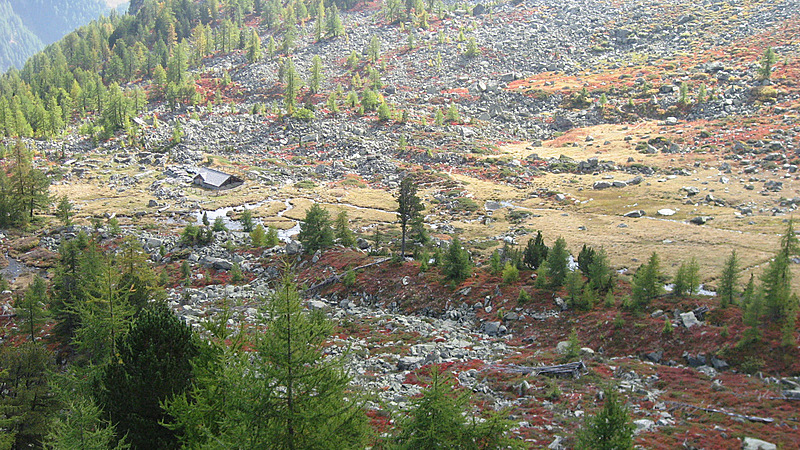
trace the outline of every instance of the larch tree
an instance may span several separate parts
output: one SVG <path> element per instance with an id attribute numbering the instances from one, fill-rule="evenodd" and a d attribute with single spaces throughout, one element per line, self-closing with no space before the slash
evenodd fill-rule
<path id="1" fill-rule="evenodd" d="M 605 400 L 603 408 L 597 415 L 586 415 L 586 422 L 583 429 L 579 434 L 576 449 L 585 450 L 626 450 L 633 449 L 633 433 L 635 428 L 631 420 L 629 412 L 615 391 L 607 390 L 604 393 Z"/>
<path id="2" fill-rule="evenodd" d="M 568 272 L 569 252 L 566 246 L 566 242 L 563 237 L 559 237 L 555 242 L 552 248 L 548 252 L 546 261 L 548 284 L 550 288 L 557 288 L 563 286 Z"/>
<path id="3" fill-rule="evenodd" d="M 405 177 L 401 182 L 399 192 L 397 197 L 398 207 L 397 212 L 401 228 L 401 255 L 405 255 L 407 233 L 409 225 L 416 219 L 424 208 L 420 199 L 417 195 L 417 186 L 413 180 L 409 177 Z"/>
<path id="4" fill-rule="evenodd" d="M 460 239 L 456 235 L 453 239 L 444 257 L 444 272 L 448 279 L 458 282 L 463 281 L 472 274 L 472 266 L 468 251 L 462 247 Z"/>
<path id="5" fill-rule="evenodd" d="M 309 89 L 312 94 L 315 94 L 319 92 L 322 80 L 323 74 L 322 75 L 323 70 L 322 61 L 319 55 L 315 55 L 312 59 L 312 64 L 310 72 L 309 83 Z"/>
<path id="6" fill-rule="evenodd" d="M 761 277 L 761 288 L 764 310 L 768 320 L 784 322 L 788 320 L 793 322 L 797 306 L 797 296 L 792 293 L 791 288 L 792 277 L 791 268 L 791 258 L 797 254 L 800 248 L 793 226 L 793 221 L 789 220 L 785 234 L 781 238 L 778 251 L 774 258 L 769 262 Z"/>
<path id="7" fill-rule="evenodd" d="M 300 224 L 300 231 L 298 238 L 307 253 L 312 254 L 318 250 L 329 248 L 333 245 L 334 239 L 334 235 L 328 211 L 315 203 L 307 211 L 305 217 Z"/>
<path id="8" fill-rule="evenodd" d="M 720 300 L 720 306 L 724 308 L 735 303 L 735 298 L 737 294 L 739 275 L 739 262 L 735 250 L 732 250 L 730 256 L 726 259 L 721 273 L 719 278 L 718 287 L 718 293 Z"/>
<path id="9" fill-rule="evenodd" d="M 633 306 L 638 308 L 646 305 L 653 299 L 664 292 L 664 277 L 661 270 L 660 259 L 657 253 L 653 252 L 647 263 L 641 266 L 636 272 L 633 277 L 631 292 L 631 297 L 633 302 Z"/>
<path id="10" fill-rule="evenodd" d="M 189 448 L 266 448 L 291 450 L 310 449 L 355 449 L 364 447 L 368 431 L 367 422 L 360 394 L 352 390 L 341 358 L 326 358 L 323 352 L 323 344 L 330 335 L 332 325 L 321 312 L 309 312 L 303 307 L 295 284 L 286 275 L 277 287 L 257 325 L 254 333 L 242 337 L 242 332 L 232 337 L 223 322 L 214 328 L 209 348 L 195 366 L 198 376 L 191 390 L 167 402 L 167 410 L 176 417 L 176 429 L 185 430 L 183 444 Z M 245 344 L 255 350 L 251 353 L 243 350 Z"/>

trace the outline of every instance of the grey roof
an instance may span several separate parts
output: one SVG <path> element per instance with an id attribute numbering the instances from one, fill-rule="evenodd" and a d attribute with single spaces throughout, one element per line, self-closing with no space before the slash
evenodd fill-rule
<path id="1" fill-rule="evenodd" d="M 213 169 L 205 168 L 200 168 L 198 171 L 197 176 L 200 176 L 205 184 L 218 187 L 222 186 L 232 175 L 219 171 Z"/>

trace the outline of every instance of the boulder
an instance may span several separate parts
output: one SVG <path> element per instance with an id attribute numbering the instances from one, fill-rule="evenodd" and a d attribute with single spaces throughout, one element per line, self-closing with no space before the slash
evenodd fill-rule
<path id="1" fill-rule="evenodd" d="M 323 310 L 327 306 L 324 302 L 317 300 L 309 300 L 307 303 L 309 309 L 312 310 Z"/>
<path id="2" fill-rule="evenodd" d="M 556 349 L 557 353 L 560 355 L 565 355 L 569 351 L 570 343 L 569 341 L 562 341 L 557 344 Z"/>
<path id="3" fill-rule="evenodd" d="M 622 216 L 632 218 L 638 218 L 642 217 L 646 215 L 646 212 L 643 210 L 633 210 L 635 211 L 630 211 L 626 213 Z"/>
<path id="4" fill-rule="evenodd" d="M 723 371 L 729 369 L 729 364 L 725 361 L 714 356 L 712 356 L 710 360 L 711 364 L 711 365 L 715 370 L 719 371 Z"/>
<path id="5" fill-rule="evenodd" d="M 676 212 L 677 211 L 668 208 L 664 208 L 657 211 L 658 214 L 662 216 L 671 216 L 675 214 Z"/>
<path id="6" fill-rule="evenodd" d="M 700 325 L 700 323 L 697 319 L 694 312 L 689 312 L 680 314 L 680 318 L 682 323 L 687 329 L 693 326 Z"/>
<path id="7" fill-rule="evenodd" d="M 681 190 L 685 192 L 687 196 L 692 196 L 696 195 L 701 191 L 697 188 L 692 186 L 684 186 Z"/>
<path id="8" fill-rule="evenodd" d="M 405 356 L 407 357 L 402 357 L 398 360 L 397 367 L 398 369 L 403 371 L 412 370 L 419 368 L 422 364 L 424 360 L 424 357 L 414 356 Z"/>
<path id="9" fill-rule="evenodd" d="M 286 244 L 285 249 L 285 250 L 288 255 L 293 255 L 297 254 L 302 253 L 303 249 L 303 247 L 301 243 L 297 241 L 293 240 L 291 240 Z"/>
<path id="10" fill-rule="evenodd" d="M 485 322 L 482 327 L 484 333 L 490 336 L 496 336 L 500 334 L 501 322 L 491 321 L 493 322 Z"/>
<path id="11" fill-rule="evenodd" d="M 708 221 L 713 220 L 713 217 L 709 216 L 697 216 L 691 219 L 690 218 L 690 223 L 697 225 L 703 225 L 707 223 Z"/>
<path id="12" fill-rule="evenodd" d="M 641 419 L 633 421 L 635 427 L 634 434 L 639 434 L 645 432 L 649 432 L 655 430 L 655 422 L 649 419 Z"/>
<path id="13" fill-rule="evenodd" d="M 608 181 L 598 181 L 593 184 L 593 189 L 598 190 L 610 188 L 612 185 L 612 183 Z"/>
<path id="14" fill-rule="evenodd" d="M 368 241 L 366 239 L 362 238 L 359 237 L 356 242 L 356 246 L 361 250 L 364 250 L 369 249 L 370 245 Z"/>
<path id="15" fill-rule="evenodd" d="M 663 351 L 659 350 L 648 353 L 646 355 L 645 353 L 645 358 L 650 361 L 654 363 L 660 363 L 663 357 Z"/>
<path id="16" fill-rule="evenodd" d="M 686 353 L 683 356 L 689 366 L 694 368 L 704 366 L 706 363 L 706 359 L 704 355 L 693 355 Z"/>
<path id="17" fill-rule="evenodd" d="M 747 437 L 743 441 L 742 450 L 777 450 L 777 445 L 755 438 Z"/>

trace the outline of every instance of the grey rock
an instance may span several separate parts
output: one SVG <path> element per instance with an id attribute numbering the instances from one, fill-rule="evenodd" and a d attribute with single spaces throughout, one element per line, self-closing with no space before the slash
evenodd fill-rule
<path id="1" fill-rule="evenodd" d="M 556 349 L 557 353 L 560 355 L 564 355 L 569 351 L 570 343 L 569 341 L 562 341 L 557 344 Z"/>
<path id="2" fill-rule="evenodd" d="M 397 367 L 399 370 L 404 371 L 413 370 L 419 368 L 422 364 L 424 360 L 424 357 L 416 356 L 405 356 L 407 357 L 402 357 L 398 360 Z"/>
<path id="3" fill-rule="evenodd" d="M 612 187 L 612 183 L 608 181 L 598 181 L 593 184 L 593 189 L 599 190 L 604 189 L 606 189 Z"/>
<path id="4" fill-rule="evenodd" d="M 303 247 L 301 243 L 297 241 L 291 240 L 286 244 L 285 249 L 286 253 L 289 255 L 293 255 L 297 254 L 302 253 L 303 249 Z"/>
<path id="5" fill-rule="evenodd" d="M 365 250 L 370 248 L 370 244 L 366 239 L 362 238 L 359 237 L 356 241 L 356 246 L 361 250 Z"/>
<path id="6" fill-rule="evenodd" d="M 695 312 L 690 312 L 692 311 L 680 314 L 680 318 L 682 323 L 684 327 L 689 328 L 694 327 L 692 326 L 700 325 L 700 323 L 697 319 L 694 313 Z"/>
<path id="7" fill-rule="evenodd" d="M 703 225 L 707 223 L 708 221 L 713 220 L 713 217 L 709 216 L 697 216 L 689 220 L 690 223 L 698 225 Z"/>
<path id="8" fill-rule="evenodd" d="M 663 357 L 663 351 L 659 350 L 645 354 L 645 358 L 650 361 L 656 363 L 660 363 Z"/>
<path id="9" fill-rule="evenodd" d="M 633 422 L 635 427 L 634 434 L 639 434 L 645 432 L 650 432 L 656 429 L 655 422 L 649 419 L 638 419 Z"/>
<path id="10" fill-rule="evenodd" d="M 703 366 L 706 364 L 706 359 L 704 355 L 693 355 L 686 353 L 683 356 L 689 366 L 695 368 Z"/>
<path id="11" fill-rule="evenodd" d="M 491 322 L 484 322 L 482 329 L 484 333 L 490 336 L 496 336 L 500 334 L 501 323 L 493 321 Z"/>
<path id="12" fill-rule="evenodd" d="M 643 210 L 636 210 L 625 213 L 623 217 L 633 218 L 638 218 L 642 217 L 646 215 L 646 212 Z"/>
<path id="13" fill-rule="evenodd" d="M 327 306 L 324 302 L 317 300 L 309 300 L 307 303 L 309 309 L 314 310 L 322 310 L 326 308 Z"/>
<path id="14" fill-rule="evenodd" d="M 714 356 L 713 355 L 710 359 L 711 365 L 715 370 L 720 371 L 724 371 L 729 369 L 729 364 L 725 361 Z"/>
<path id="15" fill-rule="evenodd" d="M 681 190 L 685 192 L 687 196 L 692 196 L 696 195 L 701 191 L 697 188 L 692 186 L 684 186 Z"/>
<path id="16" fill-rule="evenodd" d="M 742 446 L 742 450 L 777 450 L 777 446 L 769 442 L 754 438 L 749 437 L 745 437 Z"/>

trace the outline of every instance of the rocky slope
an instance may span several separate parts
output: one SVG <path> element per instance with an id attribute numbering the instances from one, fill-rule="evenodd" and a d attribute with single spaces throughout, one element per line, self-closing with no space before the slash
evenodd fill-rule
<path id="1" fill-rule="evenodd" d="M 313 121 L 284 117 L 278 55 L 250 65 L 242 51 L 208 57 L 194 73 L 203 92 L 220 100 L 214 105 L 174 110 L 156 102 L 138 119 L 143 131 L 135 138 L 122 134 L 99 144 L 75 133 L 58 142 L 32 141 L 49 161 L 56 195 L 70 195 L 83 225 L 116 215 L 126 233 L 136 233 L 156 265 L 170 273 L 169 300 L 176 313 L 197 326 L 233 300 L 239 321 L 252 321 L 278 272 L 278 258 L 292 257 L 301 282 L 312 284 L 365 264 L 353 286 L 335 284 L 308 294 L 308 308 L 324 310 L 338 325 L 329 352 L 346 351 L 356 383 L 378 394 L 371 411 L 377 429 L 420 391 L 418 375 L 434 364 L 446 367 L 483 407 L 506 408 L 519 425 L 513 432 L 530 447 L 567 448 L 584 419 L 600 407 L 599 391 L 610 384 L 624 393 L 637 425 L 637 443 L 644 448 L 738 448 L 754 437 L 789 447 L 799 445 L 797 429 L 797 347 L 782 355 L 763 348 L 745 355 L 735 345 L 745 330 L 738 309 L 720 310 L 713 295 L 658 299 L 641 315 L 620 308 L 632 271 L 656 250 L 670 270 L 692 255 L 699 259 L 704 281 L 712 288 L 722 260 L 733 247 L 741 254 L 745 275 L 758 272 L 771 257 L 784 221 L 800 205 L 798 187 L 798 3 L 788 1 L 722 2 L 542 1 L 512 2 L 449 10 L 430 20 L 428 29 L 387 23 L 375 5 L 363 5 L 343 15 L 347 37 L 313 42 L 313 22 L 302 25 L 292 58 L 304 78 L 315 55 L 323 59 L 325 77 L 318 95 L 302 90 L 298 99 L 314 108 Z M 622 279 L 618 297 L 585 313 L 567 308 L 562 294 L 533 290 L 532 274 L 524 271 L 520 281 L 507 285 L 483 268 L 459 286 L 446 285 L 438 269 L 383 261 L 367 240 L 376 228 L 396 238 L 393 194 L 401 177 L 415 174 L 426 204 L 425 218 L 436 244 L 460 233 L 480 266 L 494 247 L 523 244 L 540 228 L 549 242 L 563 234 L 575 256 L 583 243 L 605 248 Z M 333 211 L 347 210 L 360 237 L 359 247 L 301 256 L 293 239 L 296 222 L 313 201 Z M 348 54 L 363 52 L 373 35 L 380 39 L 380 93 L 397 115 L 387 122 L 342 104 L 339 114 L 328 111 L 324 100 L 340 86 L 346 96 L 355 78 L 369 79 L 363 58 L 356 69 L 345 67 Z M 186 248 L 177 241 L 180 228 L 206 212 L 224 217 L 232 230 L 245 204 L 262 223 L 280 226 L 284 245 L 252 251 L 248 234 L 236 231 L 218 233 L 212 245 Z M 240 174 L 247 182 L 233 191 L 212 194 L 191 186 L 191 177 L 201 164 Z M 578 357 L 586 366 L 578 378 L 551 379 L 536 370 L 564 362 L 573 329 L 581 346 Z M 77 227 L 43 233 L 38 254 L 24 261 L 45 260 Z M 758 76 L 759 59 L 769 45 L 780 56 L 769 81 Z M 179 263 L 188 260 L 194 273 L 190 287 L 178 284 Z M 436 111 L 444 112 L 455 104 L 461 118 L 436 124 Z M 239 286 L 229 282 L 233 264 L 240 266 L 248 279 Z M 472 57 L 464 54 L 471 37 L 481 51 Z M 527 305 L 516 302 L 521 288 L 533 293 Z M 665 320 L 675 328 L 672 334 L 663 333 Z M 271 31 L 261 28 L 262 41 L 268 42 Z M 172 139 L 176 127 L 182 135 L 177 145 Z M 116 238 L 101 226 L 108 243 Z M 134 83 L 149 89 L 149 79 Z M 267 112 L 251 114 L 261 104 Z M 766 343 L 780 339 L 767 333 Z"/>

